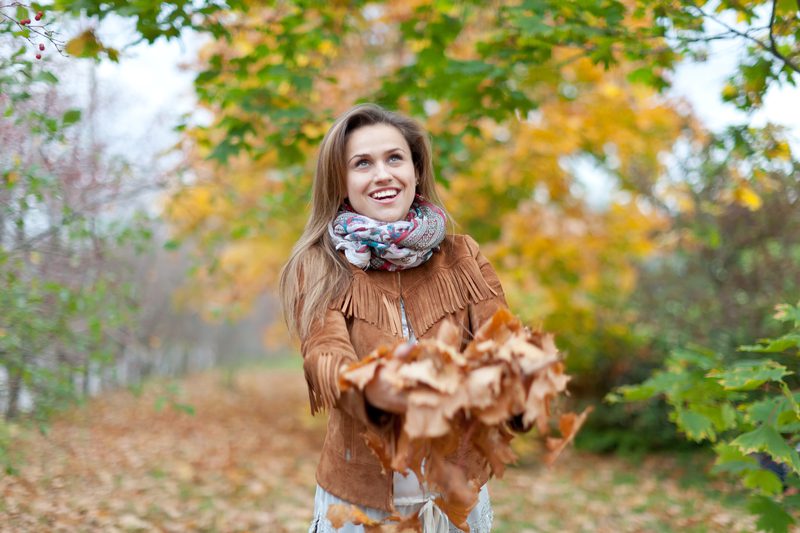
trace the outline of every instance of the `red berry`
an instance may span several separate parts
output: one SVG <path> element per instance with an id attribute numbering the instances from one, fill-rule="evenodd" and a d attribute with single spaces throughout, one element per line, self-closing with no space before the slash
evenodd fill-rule
<path id="1" fill-rule="evenodd" d="M 20 25 L 25 25 L 30 24 L 31 20 L 29 19 L 24 19 L 20 21 Z"/>
<path id="2" fill-rule="evenodd" d="M 45 49 L 45 45 L 42 43 L 40 43 L 39 46 L 38 45 L 40 51 L 44 51 Z"/>
<path id="3" fill-rule="evenodd" d="M 43 17 L 43 13 L 42 11 L 38 11 L 35 17 L 35 20 L 38 21 Z"/>
<path id="4" fill-rule="evenodd" d="M 42 57 L 42 55 L 40 54 L 36 54 L 36 56 L 35 56 L 37 60 L 41 59 Z"/>

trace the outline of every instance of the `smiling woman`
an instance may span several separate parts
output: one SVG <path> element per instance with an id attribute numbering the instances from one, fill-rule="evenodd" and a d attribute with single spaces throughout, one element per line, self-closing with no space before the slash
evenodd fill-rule
<path id="1" fill-rule="evenodd" d="M 403 414 L 407 399 L 379 374 L 363 393 L 354 389 L 339 390 L 339 370 L 372 354 L 378 347 L 436 337 L 444 323 L 456 324 L 463 348 L 477 329 L 499 309 L 507 306 L 496 273 L 469 236 L 446 234 L 447 216 L 436 194 L 428 135 L 414 120 L 370 104 L 355 106 L 336 121 L 323 139 L 314 180 L 312 210 L 306 227 L 281 275 L 281 297 L 288 326 L 299 336 L 312 412 L 330 410 L 327 433 L 318 467 L 314 519 L 309 532 L 362 533 L 361 523 L 348 522 L 336 529 L 327 515 L 334 505 L 353 505 L 372 520 L 381 521 L 396 513 L 418 522 L 425 533 L 443 533 L 468 530 L 474 533 L 485 533 L 491 530 L 492 512 L 486 486 L 491 469 L 462 428 L 455 439 L 458 445 L 446 459 L 449 469 L 473 489 L 464 501 L 450 502 L 472 511 L 453 525 L 436 502 L 440 496 L 410 471 L 387 472 L 361 437 L 367 430 L 391 443 L 397 414 Z"/>

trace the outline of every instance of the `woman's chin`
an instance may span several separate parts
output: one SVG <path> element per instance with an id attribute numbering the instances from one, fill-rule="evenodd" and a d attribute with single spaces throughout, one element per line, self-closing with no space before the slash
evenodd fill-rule
<path id="1" fill-rule="evenodd" d="M 374 209 L 369 212 L 364 214 L 368 217 L 381 222 L 387 223 L 396 222 L 405 218 L 407 211 L 402 213 L 400 209 L 394 208 L 396 209 Z"/>

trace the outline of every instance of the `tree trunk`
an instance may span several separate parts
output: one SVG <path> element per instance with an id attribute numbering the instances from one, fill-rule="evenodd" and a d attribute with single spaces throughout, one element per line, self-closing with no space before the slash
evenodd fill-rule
<path id="1" fill-rule="evenodd" d="M 22 388 L 22 376 L 23 374 L 22 369 L 15 366 L 8 368 L 8 401 L 5 413 L 5 420 L 11 420 L 17 418 L 19 414 L 19 399 Z"/>

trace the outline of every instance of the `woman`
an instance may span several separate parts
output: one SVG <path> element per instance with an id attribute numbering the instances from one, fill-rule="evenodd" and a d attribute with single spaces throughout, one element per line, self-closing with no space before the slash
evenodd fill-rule
<path id="1" fill-rule="evenodd" d="M 318 468 L 314 518 L 309 532 L 335 531 L 326 517 L 330 504 L 355 504 L 373 519 L 382 519 L 392 514 L 418 514 L 426 532 L 458 531 L 434 504 L 433 497 L 411 472 L 385 473 L 361 436 L 368 426 L 379 432 L 391 431 L 390 412 L 402 412 L 404 399 L 379 379 L 363 394 L 351 390 L 341 393 L 337 385 L 340 368 L 361 359 L 380 346 L 435 336 L 441 324 L 448 319 L 463 327 L 462 345 L 482 323 L 506 304 L 498 277 L 471 237 L 446 234 L 447 217 L 435 190 L 428 135 L 414 120 L 367 103 L 350 109 L 335 122 L 322 141 L 312 192 L 312 210 L 305 229 L 281 274 L 280 291 L 289 329 L 299 336 L 312 412 L 329 409 L 328 427 Z M 473 508 L 467 521 L 473 533 L 491 531 L 491 509 L 485 484 L 489 476 L 488 465 L 464 438 L 458 451 L 450 459 L 480 491 L 477 505 Z M 348 523 L 340 532 L 361 532 L 364 528 Z"/>

